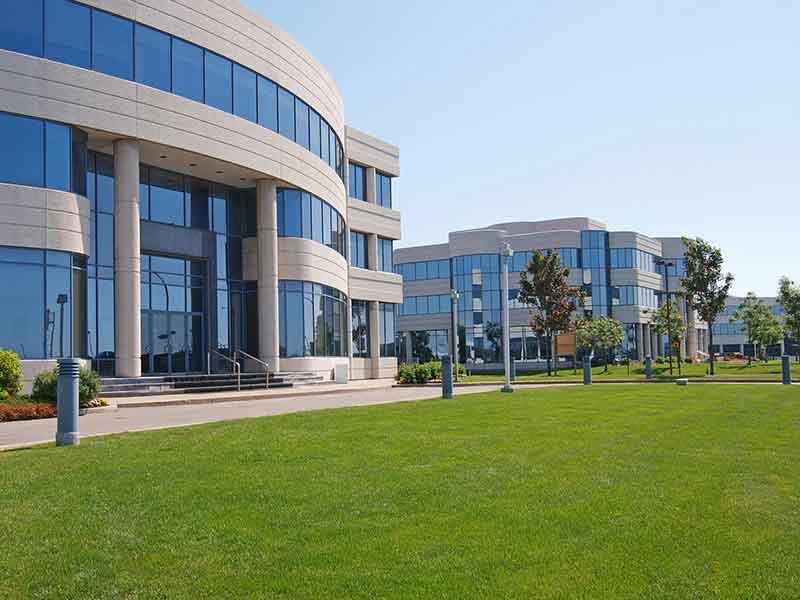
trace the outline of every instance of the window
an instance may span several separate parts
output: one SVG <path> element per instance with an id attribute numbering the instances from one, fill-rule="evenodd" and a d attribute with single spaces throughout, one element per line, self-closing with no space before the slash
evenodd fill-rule
<path id="1" fill-rule="evenodd" d="M 392 194 L 391 177 L 379 172 L 376 175 L 376 204 L 386 208 L 392 208 Z"/>
<path id="2" fill-rule="evenodd" d="M 183 176 L 178 174 L 152 167 L 149 169 L 150 217 L 152 221 L 181 226 L 184 224 Z"/>
<path id="3" fill-rule="evenodd" d="M 231 61 L 209 51 L 205 51 L 205 103 L 210 106 L 214 107 L 229 113 L 232 112 L 232 65 Z"/>
<path id="4" fill-rule="evenodd" d="M 329 143 L 328 143 L 330 132 L 330 128 L 326 122 L 322 121 L 321 124 L 321 151 L 320 156 L 323 161 L 329 162 Z"/>
<path id="5" fill-rule="evenodd" d="M 276 84 L 269 80 L 259 76 L 258 79 L 258 120 L 259 124 L 274 131 L 278 132 L 278 114 L 277 105 L 278 89 Z"/>
<path id="6" fill-rule="evenodd" d="M 44 53 L 46 58 L 88 69 L 91 68 L 91 54 L 90 50 L 91 28 L 91 13 L 88 7 L 66 0 L 45 0 L 45 15 L 44 32 L 45 36 Z"/>
<path id="7" fill-rule="evenodd" d="M 20 2 L 16 0 L 0 0 L 0 13 L 3 17 L 0 21 L 0 48 L 36 56 L 42 56 L 43 50 L 43 4 L 39 1 Z"/>
<path id="8" fill-rule="evenodd" d="M 395 305 L 387 303 L 379 303 L 379 317 L 380 339 L 380 357 L 396 357 L 395 348 Z"/>
<path id="9" fill-rule="evenodd" d="M 393 272 L 393 241 L 389 239 L 378 237 L 378 270 L 385 272 Z"/>
<path id="10" fill-rule="evenodd" d="M 366 269 L 368 268 L 368 257 L 367 242 L 368 238 L 366 234 L 355 231 L 350 231 L 350 264 L 355 267 Z"/>
<path id="11" fill-rule="evenodd" d="M 200 102 L 204 102 L 204 80 L 203 49 L 195 45 L 173 37 L 172 44 L 172 62 L 173 92 L 186 98 Z"/>
<path id="12" fill-rule="evenodd" d="M 285 237 L 302 237 L 302 210 L 301 191 L 287 189 L 278 191 L 278 212 L 279 234 Z"/>
<path id="13" fill-rule="evenodd" d="M 318 242 L 327 246 L 345 256 L 344 236 L 345 227 L 344 221 L 340 214 L 328 204 L 309 193 L 294 189 L 280 188 L 277 193 L 278 203 L 278 235 L 282 237 L 300 237 Z"/>
<path id="14" fill-rule="evenodd" d="M 347 345 L 346 320 L 347 311 L 345 294 L 333 288 L 310 282 L 282 280 L 279 283 L 279 344 L 281 357 L 340 356 L 347 356 Z"/>
<path id="15" fill-rule="evenodd" d="M 9 183 L 42 187 L 44 179 L 44 150 L 43 121 L 37 119 L 4 113 L 0 113 L 0 139 L 5 143 L 0 143 L 0 181 Z"/>
<path id="16" fill-rule="evenodd" d="M 309 150 L 318 157 L 320 154 L 320 127 L 321 123 L 319 114 L 311 108 L 309 111 L 309 119 L 310 141 Z"/>
<path id="17" fill-rule="evenodd" d="M 309 149 L 309 108 L 305 103 L 296 98 L 295 112 L 296 142 L 307 149 Z"/>
<path id="18" fill-rule="evenodd" d="M 295 99 L 293 95 L 282 88 L 278 88 L 278 130 L 280 134 L 292 140 L 295 140 Z"/>
<path id="19" fill-rule="evenodd" d="M 369 339 L 369 325 L 368 302 L 361 300 L 352 300 L 352 354 L 354 358 L 370 358 Z"/>
<path id="20" fill-rule="evenodd" d="M 114 76 L 131 80 L 134 74 L 133 22 L 100 10 L 92 9 L 92 69 Z"/>
<path id="21" fill-rule="evenodd" d="M 237 64 L 233 64 L 234 108 L 234 114 L 254 122 L 257 120 L 257 78 L 254 72 Z"/>
<path id="22" fill-rule="evenodd" d="M 351 163 L 349 165 L 349 196 L 359 200 L 365 200 L 366 178 L 366 171 L 363 166 Z"/>
<path id="23" fill-rule="evenodd" d="M 71 157 L 70 128 L 64 125 L 51 122 L 45 122 L 45 187 L 67 191 L 71 191 Z"/>
<path id="24" fill-rule="evenodd" d="M 172 88 L 171 73 L 171 37 L 166 34 L 140 24 L 135 23 L 135 50 L 136 54 L 135 69 L 135 80 L 139 83 L 170 92 Z"/>

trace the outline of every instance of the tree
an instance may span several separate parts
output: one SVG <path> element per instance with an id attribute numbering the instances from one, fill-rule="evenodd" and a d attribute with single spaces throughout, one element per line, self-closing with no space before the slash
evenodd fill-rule
<path id="1" fill-rule="evenodd" d="M 673 299 L 670 304 L 664 303 L 658 308 L 654 310 L 647 310 L 646 313 L 652 315 L 651 325 L 655 330 L 658 335 L 667 336 L 672 353 L 678 357 L 679 374 L 681 369 L 681 358 L 680 347 L 686 331 L 686 327 L 681 313 L 680 304 Z"/>
<path id="2" fill-rule="evenodd" d="M 435 358 L 433 352 L 430 348 L 430 333 L 427 331 L 411 331 L 412 339 L 412 355 L 418 358 L 420 363 L 426 363 L 431 361 Z M 411 357 L 409 357 L 409 362 L 411 362 Z"/>
<path id="3" fill-rule="evenodd" d="M 624 340 L 624 328 L 622 323 L 612 318 L 602 317 L 580 319 L 576 325 L 576 345 L 584 352 L 588 352 L 591 356 L 597 351 L 604 356 L 604 372 L 608 372 L 608 355 L 622 344 Z"/>
<path id="4" fill-rule="evenodd" d="M 793 281 L 784 276 L 779 280 L 779 291 L 777 299 L 778 303 L 782 305 L 784 312 L 783 323 L 783 330 L 786 336 L 800 343 L 800 288 L 795 286 Z M 798 359 L 800 361 L 800 344 L 797 345 Z"/>
<path id="5" fill-rule="evenodd" d="M 755 353 L 765 356 L 767 346 L 778 343 L 782 338 L 782 332 L 780 324 L 769 306 L 762 300 L 756 296 L 754 292 L 749 292 L 744 300 L 730 318 L 731 322 L 741 321 L 746 333 L 749 343 L 753 344 Z"/>
<path id="6" fill-rule="evenodd" d="M 501 362 L 501 349 L 503 338 L 503 326 L 499 323 L 488 321 L 485 326 L 485 336 L 487 340 L 491 345 L 493 350 L 493 362 Z"/>
<path id="7" fill-rule="evenodd" d="M 711 245 L 699 237 L 695 240 L 684 238 L 682 242 L 686 245 L 685 260 L 685 275 L 682 280 L 682 284 L 689 309 L 697 312 L 700 317 L 709 326 L 709 345 L 708 349 L 710 364 L 710 374 L 715 375 L 715 359 L 713 351 L 713 324 L 724 309 L 734 278 L 730 273 L 723 274 L 723 257 L 720 249 Z"/>
<path id="8" fill-rule="evenodd" d="M 582 301 L 584 292 L 579 288 L 570 286 L 567 279 L 570 271 L 563 267 L 558 253 L 553 251 L 546 255 L 539 250 L 534 250 L 531 259 L 526 268 L 521 274 L 518 301 L 527 306 L 530 314 L 530 325 L 539 337 L 547 339 L 551 350 L 547 361 L 548 375 L 551 375 L 551 360 L 555 359 L 554 344 L 554 335 L 560 331 L 567 331 L 570 327 L 573 313 Z"/>

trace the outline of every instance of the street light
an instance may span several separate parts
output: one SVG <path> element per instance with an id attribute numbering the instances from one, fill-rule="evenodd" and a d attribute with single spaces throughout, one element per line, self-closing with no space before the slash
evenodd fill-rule
<path id="1" fill-rule="evenodd" d="M 675 262 L 664 260 L 657 260 L 655 265 L 663 267 L 665 279 L 665 285 L 667 308 L 667 325 L 668 347 L 668 358 L 670 375 L 673 376 L 672 347 L 671 324 L 671 305 L 669 287 L 669 279 L 668 268 L 674 266 Z"/>
<path id="2" fill-rule="evenodd" d="M 503 285 L 502 298 L 503 320 L 503 339 L 504 355 L 505 377 L 505 384 L 501 391 L 509 393 L 514 391 L 511 385 L 510 341 L 510 337 L 509 324 L 510 320 L 509 315 L 509 268 L 511 259 L 513 256 L 513 250 L 509 244 L 505 243 L 502 249 L 501 253 L 503 260 Z"/>
<path id="3" fill-rule="evenodd" d="M 457 328 L 457 305 L 460 296 L 455 289 L 451 289 L 451 304 L 452 350 L 451 355 L 454 368 L 454 380 L 458 382 L 458 350 L 459 344 Z"/>

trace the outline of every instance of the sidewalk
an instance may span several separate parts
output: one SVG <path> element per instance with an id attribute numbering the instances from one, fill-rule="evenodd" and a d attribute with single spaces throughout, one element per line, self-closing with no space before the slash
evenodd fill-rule
<path id="1" fill-rule="evenodd" d="M 182 394 L 173 402 L 163 403 L 164 397 L 155 398 L 153 404 L 134 406 L 124 401 L 117 408 L 89 414 L 80 418 L 81 438 L 120 433 L 181 427 L 211 422 L 276 415 L 315 410 L 374 405 L 439 398 L 441 393 L 439 388 L 393 388 L 390 379 L 347 385 L 324 385 L 294 390 L 250 391 L 231 394 L 219 394 L 220 398 L 206 398 L 200 403 L 192 402 L 194 394 Z M 34 445 L 55 442 L 56 419 L 0 423 L 0 451 L 29 447 Z M 456 395 L 499 390 L 499 385 L 492 385 L 456 390 Z"/>

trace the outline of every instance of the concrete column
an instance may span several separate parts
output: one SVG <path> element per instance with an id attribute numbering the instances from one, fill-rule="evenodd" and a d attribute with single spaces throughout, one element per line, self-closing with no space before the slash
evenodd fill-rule
<path id="1" fill-rule="evenodd" d="M 138 142 L 133 140 L 117 140 L 114 144 L 115 244 L 115 374 L 120 377 L 141 377 L 141 309 L 140 280 L 141 262 L 139 196 L 140 154 Z"/>
<path id="2" fill-rule="evenodd" d="M 258 180 L 257 185 L 257 235 L 258 257 L 258 304 L 259 326 L 259 346 L 260 358 L 269 363 L 271 371 L 279 371 L 279 312 L 278 289 L 278 242 L 277 219 L 277 186 L 275 180 Z"/>
<path id="3" fill-rule="evenodd" d="M 367 265 L 370 270 L 378 270 L 378 236 L 374 233 L 367 234 Z"/>
<path id="4" fill-rule="evenodd" d="M 643 351 L 645 357 L 650 356 L 652 357 L 651 337 L 650 326 L 649 324 L 642 324 L 643 332 L 643 338 L 644 346 Z"/>
<path id="5" fill-rule="evenodd" d="M 687 350 L 688 352 L 687 356 L 693 359 L 696 357 L 698 350 L 698 337 L 695 311 L 690 307 L 688 308 L 687 327 Z"/>
<path id="6" fill-rule="evenodd" d="M 380 370 L 380 332 L 379 303 L 376 301 L 370 301 L 368 304 L 369 330 L 369 346 L 372 369 L 372 378 L 375 379 L 379 378 Z"/>
<path id="7" fill-rule="evenodd" d="M 642 324 L 636 322 L 635 327 L 635 334 L 636 344 L 637 360 L 642 362 L 644 358 L 643 347 L 643 333 Z"/>
<path id="8" fill-rule="evenodd" d="M 655 358 L 661 355 L 658 336 L 652 326 L 650 326 L 651 348 L 652 352 L 652 356 Z"/>
<path id="9" fill-rule="evenodd" d="M 377 198 L 377 192 L 376 183 L 377 179 L 376 174 L 376 170 L 373 166 L 366 168 L 366 181 L 365 200 L 369 203 L 376 204 Z"/>

